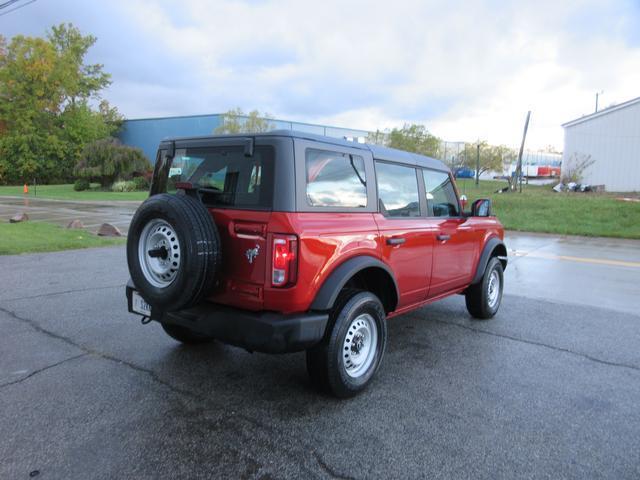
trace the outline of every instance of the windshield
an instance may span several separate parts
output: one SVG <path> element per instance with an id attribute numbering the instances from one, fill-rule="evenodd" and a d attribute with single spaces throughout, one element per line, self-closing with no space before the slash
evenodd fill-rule
<path id="1" fill-rule="evenodd" d="M 268 209 L 272 208 L 274 157 L 273 148 L 268 146 L 257 146 L 252 157 L 245 156 L 243 147 L 239 146 L 216 147 L 177 149 L 169 169 L 166 191 L 176 191 L 176 183 L 190 183 L 201 192 L 203 203 L 212 206 Z"/>

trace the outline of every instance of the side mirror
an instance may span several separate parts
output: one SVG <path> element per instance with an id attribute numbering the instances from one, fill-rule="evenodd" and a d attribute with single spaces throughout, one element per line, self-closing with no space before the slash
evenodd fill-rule
<path id="1" fill-rule="evenodd" d="M 477 217 L 486 217 L 491 216 L 491 199 L 479 199 L 474 201 L 472 205 L 472 216 Z"/>
<path id="2" fill-rule="evenodd" d="M 468 199 L 466 195 L 464 195 L 464 194 L 460 196 L 460 202 L 463 210 L 465 209 L 468 203 Z"/>

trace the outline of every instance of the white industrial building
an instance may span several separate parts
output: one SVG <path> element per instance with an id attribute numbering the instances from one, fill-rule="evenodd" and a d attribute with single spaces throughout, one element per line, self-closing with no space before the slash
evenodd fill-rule
<path id="1" fill-rule="evenodd" d="M 581 182 L 593 185 L 604 185 L 606 190 L 617 192 L 640 191 L 640 97 L 563 124 L 564 130 L 563 173 L 574 165 L 576 161 L 590 157 L 594 162 L 585 170 Z"/>

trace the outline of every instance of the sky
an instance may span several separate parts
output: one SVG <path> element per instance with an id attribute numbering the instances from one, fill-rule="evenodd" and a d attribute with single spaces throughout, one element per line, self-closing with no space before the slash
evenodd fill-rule
<path id="1" fill-rule="evenodd" d="M 334 1 L 270 0 L 112 0 L 108 1 L 39 0 L 0 17 L 0 34 L 10 38 L 17 34 L 41 36 L 53 25 L 67 21 L 99 39 L 88 55 L 88 62 L 102 64 L 114 81 L 103 96 L 128 118 L 218 113 L 237 107 L 268 113 L 277 118 L 368 130 L 387 129 L 409 123 L 423 123 L 431 132 L 448 141 L 486 140 L 493 144 L 519 145 L 527 110 L 532 111 L 527 148 L 542 148 L 549 145 L 562 150 L 563 134 L 561 124 L 594 111 L 596 92 L 600 92 L 600 108 L 640 96 L 640 0 L 539 0 L 535 1 L 459 0 Z"/>

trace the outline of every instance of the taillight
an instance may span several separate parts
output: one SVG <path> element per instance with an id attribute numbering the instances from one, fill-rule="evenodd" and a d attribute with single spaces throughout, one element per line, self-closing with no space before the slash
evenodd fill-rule
<path id="1" fill-rule="evenodd" d="M 295 282 L 297 271 L 297 237 L 292 235 L 274 235 L 273 240 L 272 273 L 272 286 L 284 286 Z"/>

